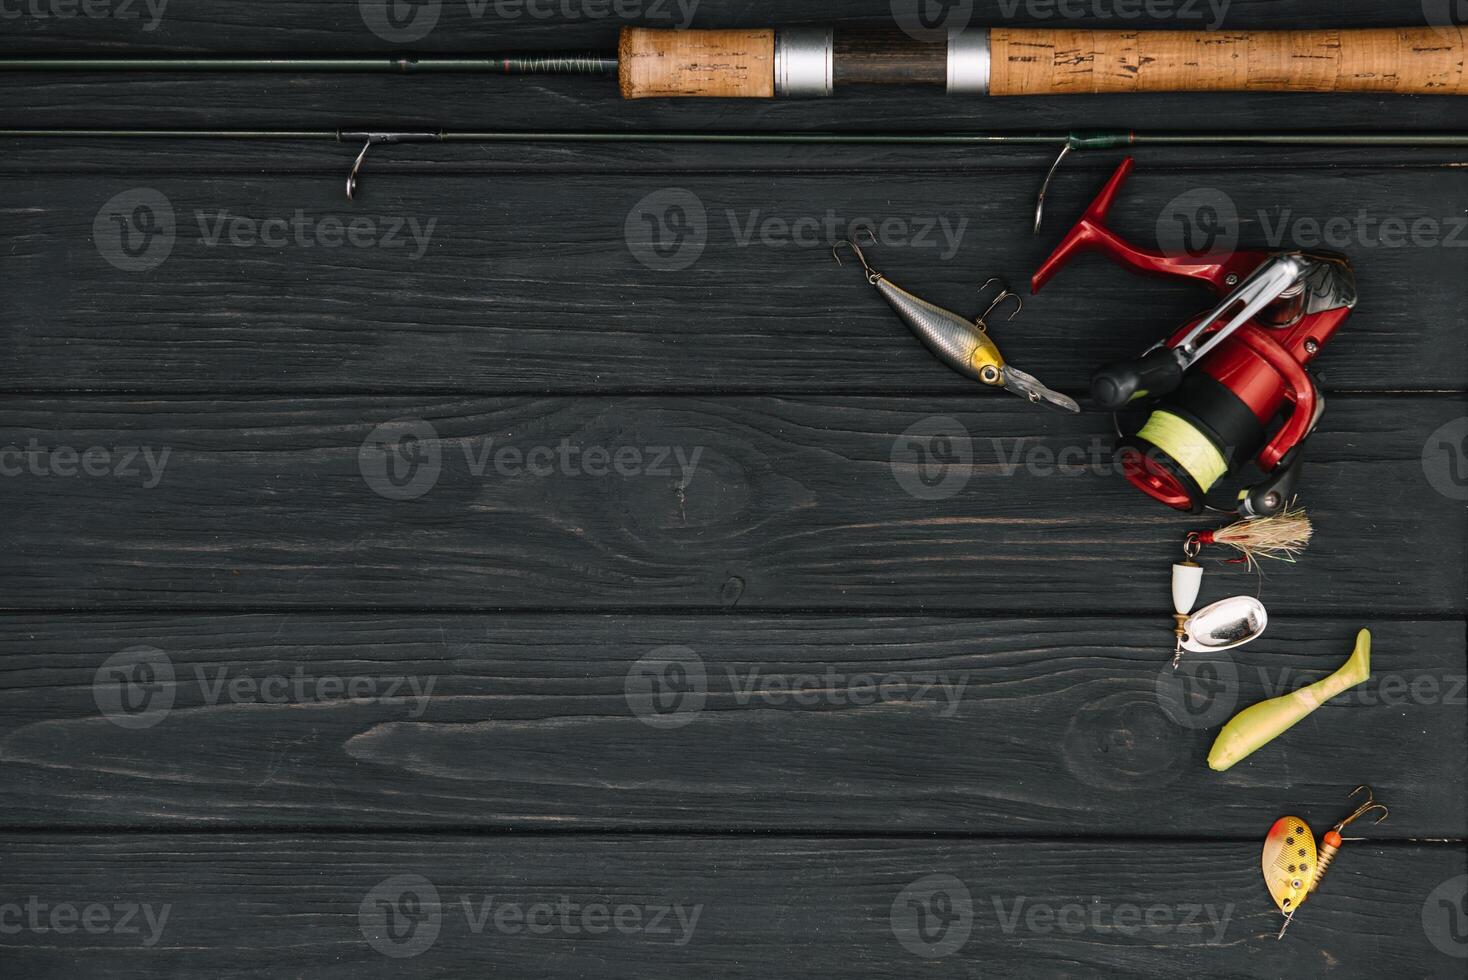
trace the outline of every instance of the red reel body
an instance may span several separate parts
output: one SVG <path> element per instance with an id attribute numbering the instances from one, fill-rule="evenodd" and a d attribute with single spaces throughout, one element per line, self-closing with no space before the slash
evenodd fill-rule
<path id="1" fill-rule="evenodd" d="M 1289 252 L 1240 251 L 1221 257 L 1176 256 L 1143 249 L 1123 240 L 1105 225 L 1105 217 L 1134 164 L 1129 157 L 1031 280 L 1036 292 L 1079 252 L 1095 250 L 1138 272 L 1203 281 L 1222 301 L 1212 311 L 1188 322 L 1137 361 L 1103 367 L 1093 379 L 1093 394 L 1101 406 L 1115 410 L 1142 397 L 1157 398 L 1157 411 L 1182 422 L 1213 448 L 1201 450 L 1211 460 L 1215 449 L 1230 474 L 1251 458 L 1262 472 L 1280 477 L 1243 495 L 1240 510 L 1257 514 L 1278 512 L 1292 489 L 1301 446 L 1317 422 L 1324 405 L 1306 368 L 1349 315 L 1355 303 L 1354 278 L 1346 261 L 1338 256 Z M 1122 441 L 1117 454 L 1125 478 L 1151 497 L 1179 510 L 1201 511 L 1217 466 L 1191 464 L 1178 453 L 1134 435 Z"/>

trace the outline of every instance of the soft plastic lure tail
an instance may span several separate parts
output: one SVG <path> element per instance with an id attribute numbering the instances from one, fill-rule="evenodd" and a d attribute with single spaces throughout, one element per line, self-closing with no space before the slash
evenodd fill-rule
<path id="1" fill-rule="evenodd" d="M 1324 679 L 1286 695 L 1252 705 L 1235 715 L 1220 731 L 1208 755 L 1208 764 L 1214 771 L 1224 771 L 1250 755 L 1296 724 L 1330 699 L 1367 680 L 1370 674 L 1371 635 L 1367 629 L 1361 629 L 1358 634 L 1354 651 L 1342 667 Z"/>

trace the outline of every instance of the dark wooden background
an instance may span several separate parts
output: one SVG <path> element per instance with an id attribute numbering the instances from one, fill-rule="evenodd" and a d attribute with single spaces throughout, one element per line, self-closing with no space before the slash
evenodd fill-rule
<path id="1" fill-rule="evenodd" d="M 1462 889 L 1468 835 L 1464 493 L 1425 475 L 1430 434 L 1468 414 L 1468 245 L 1353 243 L 1362 303 L 1320 362 L 1330 403 L 1302 486 L 1319 538 L 1297 567 L 1209 572 L 1204 598 L 1257 589 L 1272 613 L 1265 639 L 1173 681 L 1167 567 L 1194 520 L 1159 509 L 1113 477 L 1014 472 L 1000 465 L 1016 445 L 1057 450 L 1107 435 L 1104 416 L 1060 417 L 981 390 L 937 365 L 823 244 L 741 245 L 727 218 L 966 219 L 958 251 L 888 245 L 872 253 L 894 280 L 964 312 L 988 275 L 1020 285 L 1118 160 L 1108 153 L 1073 161 L 1057 180 L 1045 234 L 1031 237 L 1026 219 L 1047 150 L 415 146 L 377 152 L 356 206 L 340 196 L 353 146 L 7 141 L 0 157 L 2 446 L 168 448 L 162 481 L 22 475 L 0 479 L 0 903 L 170 909 L 156 943 L 119 930 L 0 929 L 4 976 L 1463 976 L 1468 940 Z M 810 103 L 620 103 L 605 80 L 361 76 L 0 76 L 0 126 L 379 128 L 1463 129 L 1461 101 L 1262 95 L 983 101 L 887 90 Z M 1468 152 L 1145 151 L 1115 214 L 1124 232 L 1151 245 L 1163 207 L 1183 192 L 1211 187 L 1236 204 L 1243 244 L 1258 244 L 1279 215 L 1463 222 L 1468 202 Z M 351 0 L 172 0 L 160 21 L 18 15 L 0 20 L 5 53 L 388 52 Z M 1011 359 L 1077 396 L 1095 364 L 1143 347 L 1203 303 L 1200 294 L 1082 259 L 997 333 Z M 1283 943 L 1257 868 L 1260 839 L 1276 817 L 1294 812 L 1323 832 L 1365 781 L 1393 812 L 1346 849 Z M 1225 775 L 1203 762 L 1219 721 L 1240 706 L 1335 669 L 1361 625 L 1376 633 L 1374 680 Z M 436 220 L 428 250 L 204 246 L 193 215 L 291 216 Z M 499 445 L 678 446 L 702 451 L 693 476 L 474 476 L 457 451 L 491 437 Z M 694 934 L 473 931 L 460 898 L 523 906 L 550 902 L 701 906 Z M 610 46 L 618 18 L 507 16 L 450 0 L 418 52 Z M 93 243 L 94 218 L 113 195 L 143 187 L 165 194 L 181 221 L 173 253 L 148 272 L 114 268 Z M 374 495 L 359 470 L 359 447 L 380 422 L 427 419 L 446 454 L 437 486 L 412 501 Z M 740 695 L 750 670 L 766 678 L 813 674 L 962 678 L 962 699 L 810 704 Z M 893 478 L 893 440 L 936 415 L 972 434 L 973 476 L 956 496 L 916 500 Z M 648 269 L 628 247 L 627 216 L 648 193 L 690 190 L 708 212 L 707 247 L 686 269 Z M 1440 13 L 1432 1 L 1235 0 L 1227 28 L 1414 25 Z M 98 671 L 137 646 L 162 651 L 176 673 L 173 710 L 149 729 L 114 726 L 99 705 Z M 696 653 L 708 676 L 703 710 L 677 729 L 643 723 L 626 694 L 629 672 L 667 646 Z M 440 895 L 438 940 L 412 958 L 383 956 L 361 911 L 385 880 L 427 878 Z M 961 880 L 973 907 L 969 939 L 946 957 L 917 956 L 892 907 L 935 873 Z M 885 0 L 704 0 L 698 27 L 891 20 Z M 337 692 L 279 703 L 213 699 L 199 679 L 292 677 L 433 685 L 418 707 Z M 1226 911 L 1226 928 L 1126 929 L 1108 908 Z M 1004 923 L 1015 906 L 1084 911 L 1079 930 Z M 979 7 L 976 23 L 1044 23 L 1045 6 Z M 1196 19 L 1124 18 L 1102 4 L 1090 26 L 1197 26 Z M 1456 920 L 1435 902 L 1457 886 Z"/>

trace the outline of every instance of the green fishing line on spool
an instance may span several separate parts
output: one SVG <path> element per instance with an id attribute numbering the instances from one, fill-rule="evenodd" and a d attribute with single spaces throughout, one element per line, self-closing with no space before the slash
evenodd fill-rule
<path id="1" fill-rule="evenodd" d="M 1169 412 L 1159 410 L 1153 412 L 1143 427 L 1137 432 L 1136 437 L 1160 449 L 1185 470 L 1205 493 L 1227 472 L 1226 460 L 1212 441 L 1187 420 Z"/>

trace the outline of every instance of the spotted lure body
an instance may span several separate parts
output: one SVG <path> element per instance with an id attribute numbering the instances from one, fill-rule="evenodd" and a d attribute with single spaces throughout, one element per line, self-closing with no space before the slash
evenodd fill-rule
<path id="1" fill-rule="evenodd" d="M 988 334 L 985 319 L 1008 299 L 1019 299 L 1003 288 L 985 314 L 971 321 L 908 292 L 871 268 L 856 242 L 844 241 L 836 244 L 837 251 L 843 246 L 851 248 L 862 264 L 868 280 L 899 317 L 933 354 L 955 371 L 989 386 L 1003 388 L 1035 404 L 1043 403 L 1069 412 L 1080 412 L 1079 405 L 1071 398 L 1048 388 L 1032 376 L 1008 364 Z M 990 279 L 985 288 L 998 281 Z"/>

